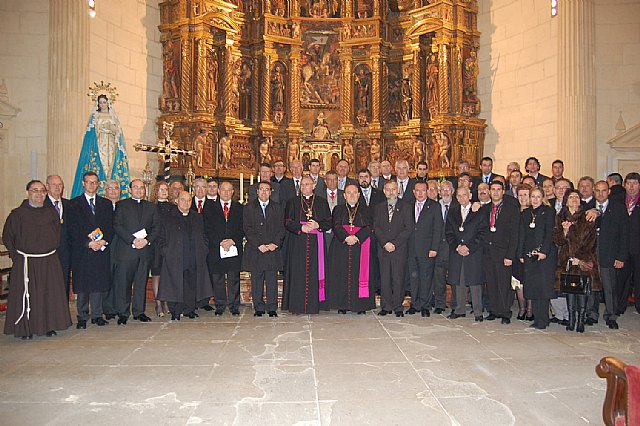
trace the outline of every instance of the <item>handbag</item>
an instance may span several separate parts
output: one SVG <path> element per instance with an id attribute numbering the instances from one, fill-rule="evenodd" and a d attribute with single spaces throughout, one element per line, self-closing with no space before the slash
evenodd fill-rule
<path id="1" fill-rule="evenodd" d="M 560 274 L 560 288 L 559 290 L 561 293 L 583 295 L 589 295 L 591 292 L 592 279 L 590 275 L 586 275 L 569 273 L 571 258 L 567 263 L 566 272 Z"/>

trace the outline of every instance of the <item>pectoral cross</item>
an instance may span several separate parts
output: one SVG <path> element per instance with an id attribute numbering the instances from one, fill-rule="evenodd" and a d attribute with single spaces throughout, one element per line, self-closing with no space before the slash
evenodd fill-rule
<path id="1" fill-rule="evenodd" d="M 159 141 L 157 145 L 134 144 L 134 148 L 136 151 L 157 152 L 159 159 L 164 161 L 164 181 L 168 183 L 170 176 L 170 167 L 172 161 L 176 161 L 178 155 L 183 155 L 197 158 L 197 152 L 190 150 L 178 149 L 173 143 L 171 137 L 173 133 L 174 123 L 163 122 L 163 129 L 164 139 Z"/>
<path id="2" fill-rule="evenodd" d="M 306 211 L 306 217 L 308 221 L 312 219 L 313 213 L 311 208 L 308 208 Z"/>

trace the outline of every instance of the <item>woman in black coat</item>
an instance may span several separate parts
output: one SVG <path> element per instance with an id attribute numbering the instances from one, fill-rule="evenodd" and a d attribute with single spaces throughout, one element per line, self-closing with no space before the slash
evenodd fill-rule
<path id="1" fill-rule="evenodd" d="M 519 312 L 517 318 L 519 320 L 525 320 L 532 321 L 533 319 L 531 300 L 525 300 L 523 286 L 521 285 L 516 290 L 516 295 L 519 306 Z M 515 189 L 519 204 L 521 216 L 530 206 L 530 192 L 532 188 L 529 184 L 520 184 Z M 513 263 L 512 274 L 521 283 L 524 281 L 524 265 L 518 261 Z"/>
<path id="2" fill-rule="evenodd" d="M 169 187 L 166 182 L 161 181 L 156 183 L 152 190 L 151 201 L 155 203 L 160 217 L 161 226 L 163 226 L 168 217 L 172 211 L 177 209 L 175 204 L 168 201 L 169 193 Z M 155 310 L 158 317 L 164 317 L 169 311 L 167 304 L 160 301 L 157 297 L 163 257 L 159 249 L 154 249 L 154 259 L 151 269 L 152 283 L 152 287 L 155 303 Z"/>
<path id="3" fill-rule="evenodd" d="M 530 195 L 531 206 L 522 213 L 518 255 L 524 266 L 524 297 L 532 300 L 532 308 L 534 319 L 532 326 L 538 329 L 545 329 L 549 323 L 549 303 L 551 298 L 555 296 L 554 285 L 557 253 L 553 240 L 555 221 L 555 210 L 549 206 L 542 189 L 536 187 L 531 190 Z"/>

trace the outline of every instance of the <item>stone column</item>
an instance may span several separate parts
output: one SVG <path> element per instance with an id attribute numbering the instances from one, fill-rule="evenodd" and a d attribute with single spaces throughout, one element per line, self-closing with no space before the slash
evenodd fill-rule
<path id="1" fill-rule="evenodd" d="M 85 0 L 52 0 L 50 6 L 49 30 L 50 36 L 49 41 L 47 143 L 47 174 L 59 174 L 64 181 L 67 189 L 66 196 L 70 195 L 74 176 L 86 126 L 91 101 L 87 96 L 89 84 L 89 19 Z"/>
<path id="2" fill-rule="evenodd" d="M 585 175 L 595 176 L 596 170 L 596 93 L 594 56 L 595 52 L 595 35 L 594 0 L 564 1 L 559 14 L 558 35 L 559 98 L 558 107 L 558 155 L 566 164 L 565 175 L 575 181 Z"/>

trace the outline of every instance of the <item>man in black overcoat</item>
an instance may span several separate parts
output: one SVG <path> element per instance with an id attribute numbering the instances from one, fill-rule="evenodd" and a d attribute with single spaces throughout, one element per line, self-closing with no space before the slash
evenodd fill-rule
<path id="1" fill-rule="evenodd" d="M 143 322 L 152 321 L 145 313 L 147 280 L 153 260 L 153 251 L 151 245 L 156 244 L 160 231 L 160 217 L 154 204 L 144 199 L 146 191 L 145 183 L 138 179 L 130 182 L 131 198 L 118 201 L 114 218 L 114 228 L 117 235 L 114 251 L 115 257 L 114 277 L 112 291 L 114 292 L 115 310 L 119 317 L 118 324 L 125 325 L 131 312 L 134 319 Z"/>
<path id="2" fill-rule="evenodd" d="M 254 316 L 261 317 L 267 311 L 270 317 L 277 317 L 278 291 L 277 274 L 283 267 L 282 248 L 285 236 L 284 217 L 284 210 L 281 205 L 270 198 L 273 183 L 262 179 L 257 188 L 257 198 L 247 204 L 244 209 L 243 216 L 243 226 L 247 241 L 243 257 L 243 269 L 251 273 L 252 296 L 254 308 Z M 264 292 L 266 284 L 266 305 L 264 299 Z"/>
<path id="3" fill-rule="evenodd" d="M 69 202 L 68 227 L 72 251 L 73 292 L 77 294 L 77 329 L 85 329 L 87 321 L 91 317 L 91 322 L 99 326 L 103 326 L 109 323 L 103 318 L 103 296 L 110 290 L 111 280 L 110 243 L 114 237 L 113 222 L 113 210 L 111 201 L 97 195 L 98 185 L 98 176 L 93 172 L 86 172 L 83 177 L 84 193 Z"/>
<path id="4" fill-rule="evenodd" d="M 63 271 L 63 281 L 64 279 L 67 300 L 69 299 L 71 260 L 71 250 L 69 234 L 69 227 L 67 221 L 67 211 L 70 200 L 62 197 L 64 190 L 64 183 L 60 176 L 56 175 L 49 175 L 46 181 L 47 197 L 45 198 L 44 205 L 54 207 L 60 219 L 61 226 L 60 239 L 60 243 L 57 251 Z"/>
<path id="5" fill-rule="evenodd" d="M 219 189 L 219 201 L 205 211 L 204 225 L 209 243 L 210 250 L 207 260 L 213 286 L 215 303 L 215 316 L 221 316 L 228 306 L 232 315 L 236 316 L 240 315 L 240 270 L 242 262 L 243 248 L 242 242 L 244 237 L 243 224 L 243 206 L 237 202 L 232 200 L 234 190 L 231 182 L 221 182 Z M 220 252 L 224 253 L 224 259 Z"/>

